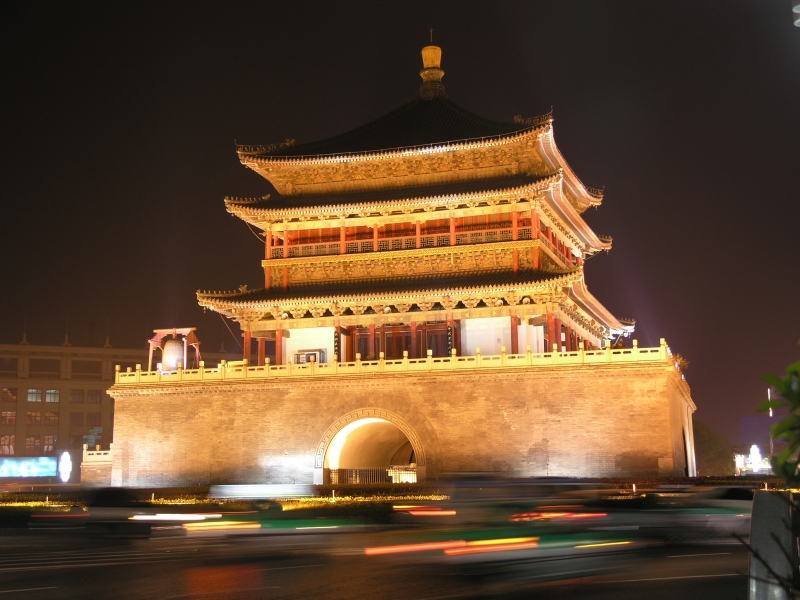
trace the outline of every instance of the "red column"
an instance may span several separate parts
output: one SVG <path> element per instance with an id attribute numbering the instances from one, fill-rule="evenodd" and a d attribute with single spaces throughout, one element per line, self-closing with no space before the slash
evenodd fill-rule
<path id="1" fill-rule="evenodd" d="M 591 350 L 591 344 L 589 340 L 583 340 L 584 348 L 585 351 Z"/>
<path id="2" fill-rule="evenodd" d="M 572 340 L 572 332 L 571 327 L 565 325 L 565 348 L 567 352 L 573 351 Z"/>
<path id="3" fill-rule="evenodd" d="M 511 354 L 519 354 L 518 339 L 518 325 L 519 319 L 515 314 L 510 317 L 511 321 Z"/>
<path id="4" fill-rule="evenodd" d="M 251 358 L 251 335 L 252 335 L 250 330 L 245 330 L 244 335 L 243 354 L 243 358 L 247 360 L 249 365 Z"/>
<path id="5" fill-rule="evenodd" d="M 284 231 L 283 245 L 283 249 L 284 259 L 288 258 L 289 256 L 288 242 L 289 242 L 289 231 Z M 283 288 L 285 291 L 288 287 L 288 266 L 283 266 Z"/>
<path id="6" fill-rule="evenodd" d="M 340 254 L 346 254 L 346 228 L 343 224 L 340 228 Z"/>
<path id="7" fill-rule="evenodd" d="M 264 366 L 265 362 L 265 338 L 259 337 L 257 340 L 257 362 L 258 366 Z"/>
<path id="8" fill-rule="evenodd" d="M 512 214 L 512 240 L 518 240 L 518 212 L 514 211 Z M 514 248 L 513 253 L 513 271 L 516 273 L 519 269 L 519 250 Z"/>
<path id="9" fill-rule="evenodd" d="M 267 229 L 265 233 L 265 260 L 271 260 L 272 237 L 272 233 L 270 229 Z M 271 267 L 267 266 L 264 268 L 265 278 L 265 289 L 269 291 L 271 284 Z"/>
<path id="10" fill-rule="evenodd" d="M 346 329 L 350 335 L 345 336 L 345 362 L 354 362 L 354 327 L 349 325 Z"/>
<path id="11" fill-rule="evenodd" d="M 411 346 L 409 354 L 409 358 L 418 358 L 417 329 L 417 324 L 415 321 L 411 321 L 410 325 L 411 333 Z"/>
<path id="12" fill-rule="evenodd" d="M 537 247 L 532 247 L 532 270 L 539 270 L 540 266 L 540 249 Z"/>
<path id="13" fill-rule="evenodd" d="M 375 359 L 375 324 L 370 322 L 369 327 L 368 350 L 368 356 L 367 358 L 371 360 Z"/>
<path id="14" fill-rule="evenodd" d="M 566 245 L 565 250 L 565 255 L 567 262 L 568 266 L 574 266 L 573 258 L 572 253 L 572 248 Z"/>
<path id="15" fill-rule="evenodd" d="M 554 323 L 554 340 L 552 343 L 556 344 L 558 353 L 562 351 L 561 331 L 562 323 L 560 318 L 554 317 L 553 321 Z"/>
<path id="16" fill-rule="evenodd" d="M 547 318 L 547 337 L 546 352 L 553 352 L 553 345 L 557 343 L 555 333 L 555 320 L 554 316 L 552 312 L 547 312 L 546 316 Z"/>
<path id="17" fill-rule="evenodd" d="M 373 228 L 373 251 L 377 252 L 378 250 L 378 225 L 374 223 Z"/>
<path id="18" fill-rule="evenodd" d="M 455 219 L 454 217 L 450 217 L 449 221 L 450 233 L 450 245 L 452 246 L 456 245 L 455 223 Z"/>
<path id="19" fill-rule="evenodd" d="M 454 320 L 454 331 L 453 335 L 454 339 L 454 348 L 456 349 L 457 355 L 462 356 L 461 337 L 461 320 Z"/>
<path id="20" fill-rule="evenodd" d="M 421 228 L 420 221 L 416 221 L 416 247 L 418 250 L 421 246 Z"/>
<path id="21" fill-rule="evenodd" d="M 282 343 L 283 337 L 281 329 L 276 330 L 275 347 L 276 358 L 275 359 L 275 364 L 279 365 L 283 364 L 283 356 Z"/>

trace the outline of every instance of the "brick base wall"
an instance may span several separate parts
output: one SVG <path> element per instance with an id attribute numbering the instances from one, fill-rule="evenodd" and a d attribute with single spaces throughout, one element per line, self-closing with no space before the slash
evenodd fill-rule
<path id="1" fill-rule="evenodd" d="M 415 449 L 420 478 L 455 472 L 495 471 L 512 476 L 561 476 L 596 477 L 694 474 L 690 390 L 674 366 L 652 364 L 606 365 L 388 375 L 155 385 L 117 386 L 108 391 L 116 399 L 113 485 L 152 486 L 239 483 L 320 483 L 322 462 L 328 441 L 342 426 L 361 416 L 379 416 L 394 422 L 405 432 Z"/>

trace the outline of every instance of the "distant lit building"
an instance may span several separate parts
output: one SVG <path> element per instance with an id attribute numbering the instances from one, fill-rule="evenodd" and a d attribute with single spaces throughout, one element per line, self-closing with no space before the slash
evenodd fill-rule
<path id="1" fill-rule="evenodd" d="M 94 445 L 108 451 L 114 438 L 114 401 L 106 392 L 113 383 L 116 364 L 124 371 L 146 364 L 148 353 L 145 349 L 117 349 L 107 344 L 102 347 L 91 347 L 35 345 L 24 341 L 20 344 L 0 344 L 0 456 L 56 456 L 68 450 L 73 464 L 80 465 L 83 446 L 92 430 L 103 428 Z M 216 358 L 231 358 L 227 355 L 212 354 Z M 78 470 L 74 469 L 73 480 L 77 479 Z"/>

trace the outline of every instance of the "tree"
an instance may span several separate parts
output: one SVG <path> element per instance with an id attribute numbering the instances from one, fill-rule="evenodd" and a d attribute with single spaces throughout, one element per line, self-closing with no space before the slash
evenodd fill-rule
<path id="1" fill-rule="evenodd" d="M 788 415 L 770 428 L 774 439 L 787 441 L 787 447 L 772 459 L 773 470 L 775 474 L 784 478 L 787 485 L 796 487 L 800 482 L 800 471 L 798 467 L 798 456 L 800 452 L 800 361 L 788 365 L 784 378 L 774 374 L 764 375 L 764 380 L 773 385 L 778 397 L 761 403 L 757 409 L 764 412 L 772 408 L 788 408 Z"/>
<path id="2" fill-rule="evenodd" d="M 701 421 L 695 421 L 693 425 L 695 449 L 698 473 L 701 476 L 726 476 L 735 474 L 734 452 L 733 448 L 726 438 L 716 432 L 707 424 Z"/>

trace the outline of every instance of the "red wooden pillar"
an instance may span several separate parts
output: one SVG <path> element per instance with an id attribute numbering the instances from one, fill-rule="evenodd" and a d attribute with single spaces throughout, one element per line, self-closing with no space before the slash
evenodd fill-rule
<path id="1" fill-rule="evenodd" d="M 267 229 L 265 233 L 265 260 L 271 260 L 272 236 L 271 229 Z M 271 283 L 271 267 L 267 265 L 264 269 L 265 279 L 265 289 L 270 291 Z"/>
<path id="2" fill-rule="evenodd" d="M 450 217 L 449 221 L 450 233 L 450 245 L 452 246 L 456 245 L 455 221 L 455 217 Z"/>
<path id="3" fill-rule="evenodd" d="M 590 341 L 588 340 L 583 340 L 584 348 L 585 351 L 591 350 L 592 346 Z"/>
<path id="4" fill-rule="evenodd" d="M 421 248 L 421 228 L 420 221 L 416 220 L 416 246 L 417 249 Z"/>
<path id="5" fill-rule="evenodd" d="M 518 212 L 513 210 L 512 215 L 512 240 L 518 240 Z M 513 271 L 516 273 L 519 269 L 519 250 L 514 248 L 513 253 Z"/>
<path id="6" fill-rule="evenodd" d="M 510 317 L 511 321 L 511 354 L 519 354 L 518 333 L 518 327 L 519 319 L 515 314 Z"/>
<path id="7" fill-rule="evenodd" d="M 562 346 L 561 333 L 562 323 L 560 318 L 554 317 L 554 339 L 553 343 L 556 345 L 558 353 L 562 351 Z"/>
<path id="8" fill-rule="evenodd" d="M 244 333 L 243 354 L 243 358 L 249 363 L 251 359 L 251 335 L 252 335 L 250 330 L 245 330 Z"/>
<path id="9" fill-rule="evenodd" d="M 275 351 L 276 355 L 275 360 L 275 364 L 279 365 L 283 364 L 283 354 L 282 343 L 283 337 L 281 329 L 276 330 L 275 347 Z"/>
<path id="10" fill-rule="evenodd" d="M 376 358 L 375 353 L 375 324 L 370 322 L 369 327 L 368 350 L 368 358 L 373 361 Z"/>
<path id="11" fill-rule="evenodd" d="M 572 330 L 570 326 L 565 326 L 565 348 L 567 352 L 573 351 L 572 342 Z"/>
<path id="12" fill-rule="evenodd" d="M 261 337 L 257 337 L 257 362 L 258 366 L 264 366 L 265 362 L 265 338 Z"/>
<path id="13" fill-rule="evenodd" d="M 373 251 L 376 252 L 378 251 L 378 224 L 374 224 L 373 227 Z"/>
<path id="14" fill-rule="evenodd" d="M 352 362 L 355 360 L 354 353 L 354 326 L 349 326 L 345 329 L 347 329 L 349 335 L 345 336 L 345 362 Z"/>
<path id="15" fill-rule="evenodd" d="M 284 230 L 283 247 L 283 251 L 284 259 L 288 258 L 289 256 L 288 241 L 289 243 L 289 232 Z M 285 291 L 288 287 L 288 266 L 283 266 L 283 288 Z"/>
<path id="16" fill-rule="evenodd" d="M 409 358 L 418 358 L 417 328 L 417 324 L 413 319 L 410 323 L 411 337 L 411 342 L 410 347 Z"/>
<path id="17" fill-rule="evenodd" d="M 546 352 L 553 352 L 553 346 L 557 344 L 556 340 L 555 331 L 555 320 L 553 312 L 547 312 L 546 316 L 547 318 L 547 337 Z"/>
<path id="18" fill-rule="evenodd" d="M 454 348 L 456 349 L 457 355 L 462 356 L 461 335 L 461 320 L 454 320 L 454 330 L 453 334 L 454 340 Z"/>
<path id="19" fill-rule="evenodd" d="M 569 266 L 574 266 L 574 260 L 572 254 L 572 248 L 568 246 L 565 246 L 565 255 L 568 267 Z"/>
<path id="20" fill-rule="evenodd" d="M 346 254 L 346 228 L 343 224 L 340 228 L 340 254 Z"/>
<path id="21" fill-rule="evenodd" d="M 541 225 L 539 215 L 535 210 L 531 210 L 532 239 L 537 240 L 541 237 Z M 540 266 L 540 250 L 538 246 L 534 246 L 532 249 L 532 270 L 539 270 Z"/>

